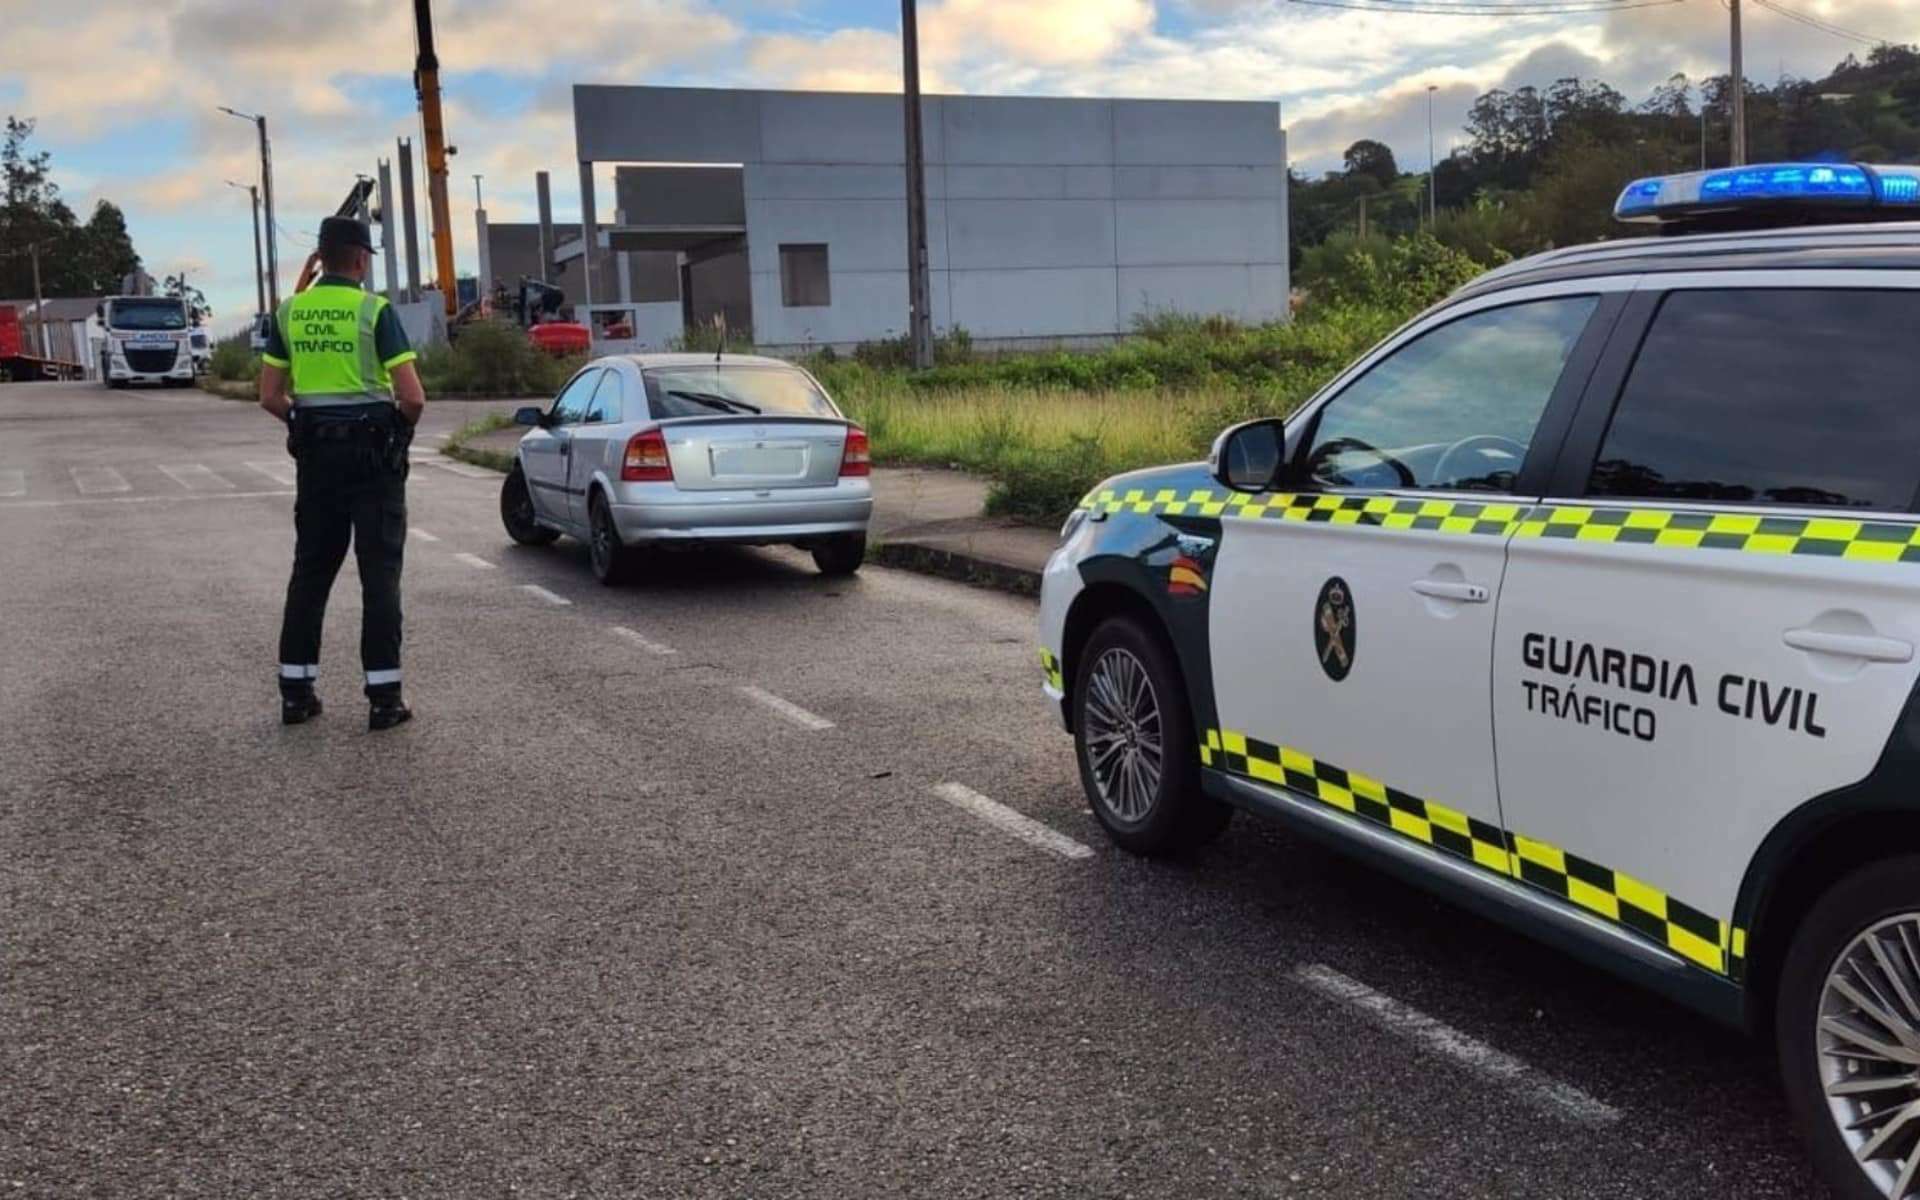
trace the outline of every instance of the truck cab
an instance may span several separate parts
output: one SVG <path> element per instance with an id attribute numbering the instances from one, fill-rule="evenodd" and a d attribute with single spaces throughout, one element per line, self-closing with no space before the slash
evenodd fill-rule
<path id="1" fill-rule="evenodd" d="M 99 378 L 109 387 L 120 388 L 135 383 L 155 383 L 166 387 L 191 385 L 195 375 L 195 356 L 192 345 L 192 322 L 187 301 L 174 297 L 117 296 L 105 299 L 96 311 L 104 331 L 98 349 Z"/>

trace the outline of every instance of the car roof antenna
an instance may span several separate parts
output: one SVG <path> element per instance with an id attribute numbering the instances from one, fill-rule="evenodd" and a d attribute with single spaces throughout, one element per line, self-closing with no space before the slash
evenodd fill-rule
<path id="1" fill-rule="evenodd" d="M 720 365 L 727 333 L 726 315 L 724 309 L 715 315 L 715 323 L 718 334 L 714 362 L 716 366 Z"/>

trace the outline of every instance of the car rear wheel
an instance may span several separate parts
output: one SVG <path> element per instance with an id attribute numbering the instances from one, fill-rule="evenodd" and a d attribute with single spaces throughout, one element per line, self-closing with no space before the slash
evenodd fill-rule
<path id="1" fill-rule="evenodd" d="M 614 523 L 604 496 L 596 491 L 589 502 L 589 548 L 593 572 L 602 584 L 612 586 L 626 581 L 631 575 L 635 552 L 624 544 Z"/>
<path id="2" fill-rule="evenodd" d="M 814 545 L 811 552 L 819 572 L 832 576 L 842 576 L 854 574 L 863 563 L 866 551 L 866 535 L 862 533 L 834 535 Z"/>
<path id="3" fill-rule="evenodd" d="M 1159 856 L 1190 851 L 1217 836 L 1230 821 L 1231 809 L 1204 794 L 1199 785 L 1197 750 L 1188 700 L 1171 656 L 1158 637 L 1131 618 L 1109 618 L 1095 630 L 1078 657 L 1073 704 L 1076 749 L 1082 782 L 1094 814 L 1117 846 L 1142 855 Z"/>
<path id="4" fill-rule="evenodd" d="M 516 467 L 503 482 L 500 497 L 500 511 L 504 527 L 512 540 L 521 545 L 534 546 L 547 546 L 558 538 L 558 532 L 541 525 L 537 521 L 529 487 L 523 472 Z"/>
<path id="5" fill-rule="evenodd" d="M 1852 1200 L 1899 1200 L 1920 1196 L 1920 857 L 1909 856 L 1872 864 L 1844 878 L 1815 903 L 1795 934 L 1781 973 L 1775 1033 L 1785 1092 L 1818 1169 L 1836 1196 Z"/>

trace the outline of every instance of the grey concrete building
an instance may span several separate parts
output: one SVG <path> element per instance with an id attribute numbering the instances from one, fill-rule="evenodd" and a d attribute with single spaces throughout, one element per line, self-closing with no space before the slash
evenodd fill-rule
<path id="1" fill-rule="evenodd" d="M 1251 322 L 1285 317 L 1288 291 L 1285 139 L 1277 103 L 933 96 L 923 100 L 933 307 L 935 329 L 965 328 L 979 342 L 1005 343 L 1109 338 L 1156 310 L 1226 314 Z M 903 112 L 899 95 L 594 86 L 576 86 L 574 104 L 584 226 L 606 251 L 674 263 L 678 293 L 670 299 L 620 295 L 619 271 L 594 270 L 583 298 L 592 310 L 619 308 L 642 346 L 664 344 L 692 321 L 720 311 L 764 346 L 795 349 L 897 336 L 906 329 L 907 289 Z M 615 164 L 615 212 L 601 216 L 588 181 L 604 165 Z M 579 241 L 558 256 L 579 258 Z"/>

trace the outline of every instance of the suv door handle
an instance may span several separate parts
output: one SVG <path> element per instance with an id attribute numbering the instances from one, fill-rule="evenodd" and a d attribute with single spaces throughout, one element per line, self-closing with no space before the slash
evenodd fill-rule
<path id="1" fill-rule="evenodd" d="M 1914 657 L 1914 647 L 1911 643 L 1883 637 L 1835 633 L 1806 628 L 1786 630 L 1782 638 L 1788 646 L 1799 650 L 1873 662 L 1906 663 Z"/>
<path id="2" fill-rule="evenodd" d="M 1456 581 L 1422 579 L 1411 584 L 1411 590 L 1418 594 L 1432 598 L 1464 603 L 1485 603 L 1490 597 L 1489 589 L 1481 585 Z"/>

